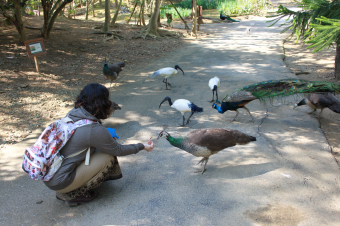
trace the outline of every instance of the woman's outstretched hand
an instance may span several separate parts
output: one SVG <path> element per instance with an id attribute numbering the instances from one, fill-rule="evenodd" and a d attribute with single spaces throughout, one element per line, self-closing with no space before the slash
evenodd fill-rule
<path id="1" fill-rule="evenodd" d="M 148 151 L 149 152 L 153 150 L 154 146 L 154 144 L 152 140 L 149 140 L 147 144 L 143 144 L 144 146 L 144 150 Z"/>

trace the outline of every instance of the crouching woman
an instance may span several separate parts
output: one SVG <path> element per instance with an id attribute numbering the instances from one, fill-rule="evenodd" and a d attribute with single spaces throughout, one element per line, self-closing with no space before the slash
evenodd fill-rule
<path id="1" fill-rule="evenodd" d="M 57 199 L 65 201 L 65 205 L 72 206 L 91 201 L 97 197 L 97 193 L 92 190 L 97 187 L 106 180 L 114 180 L 122 177 L 118 161 L 116 156 L 123 156 L 135 154 L 142 150 L 151 151 L 154 146 L 152 140 L 145 144 L 139 143 L 135 144 L 123 145 L 119 144 L 112 136 L 108 130 L 101 124 L 101 120 L 109 117 L 113 111 L 112 104 L 109 98 L 109 92 L 107 88 L 97 83 L 93 83 L 84 87 L 77 99 L 75 103 L 75 107 L 67 115 L 75 122 L 79 120 L 86 119 L 97 122 L 78 128 L 60 152 L 66 158 L 57 172 L 50 180 L 43 183 L 51 189 L 55 190 Z M 81 151 L 90 147 L 90 160 L 88 165 L 84 165 L 87 151 Z M 68 158 L 67 157 L 80 152 L 82 153 L 75 156 Z"/>

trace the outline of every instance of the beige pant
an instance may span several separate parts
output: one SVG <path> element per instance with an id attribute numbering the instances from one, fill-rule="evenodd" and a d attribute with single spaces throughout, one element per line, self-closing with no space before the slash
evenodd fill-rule
<path id="1" fill-rule="evenodd" d="M 91 182 L 100 181 L 102 182 L 106 179 L 100 177 L 106 177 L 108 169 L 113 167 L 113 165 L 115 162 L 115 157 L 105 153 L 100 152 L 96 152 L 90 156 L 90 164 L 85 166 L 85 162 L 82 162 L 76 169 L 76 175 L 73 182 L 67 187 L 63 189 L 57 191 L 57 192 L 62 193 L 67 193 L 73 191 L 86 185 L 86 184 L 90 184 Z M 97 185 L 98 187 L 101 183 Z"/>

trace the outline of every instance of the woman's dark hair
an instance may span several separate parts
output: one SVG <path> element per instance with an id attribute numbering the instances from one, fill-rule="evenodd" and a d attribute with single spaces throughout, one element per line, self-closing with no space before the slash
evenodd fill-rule
<path id="1" fill-rule="evenodd" d="M 104 86 L 97 83 L 92 83 L 87 85 L 86 85 L 80 93 L 75 102 L 75 108 L 79 108 L 82 107 L 87 111 L 97 118 L 100 119 L 105 119 L 109 117 L 111 115 L 112 111 L 111 107 L 112 103 L 109 98 L 109 93 L 108 89 Z"/>

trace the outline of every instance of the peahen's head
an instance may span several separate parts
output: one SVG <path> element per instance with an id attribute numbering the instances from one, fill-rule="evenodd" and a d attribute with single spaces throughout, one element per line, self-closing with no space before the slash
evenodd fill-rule
<path id="1" fill-rule="evenodd" d="M 109 68 L 107 62 L 105 57 L 105 59 L 103 69 L 103 71 L 104 75 L 108 75 L 110 73 Z"/>
<path id="2" fill-rule="evenodd" d="M 157 139 L 159 139 L 161 137 L 168 139 L 170 135 L 169 133 L 165 131 L 161 131 L 159 134 Z"/>

